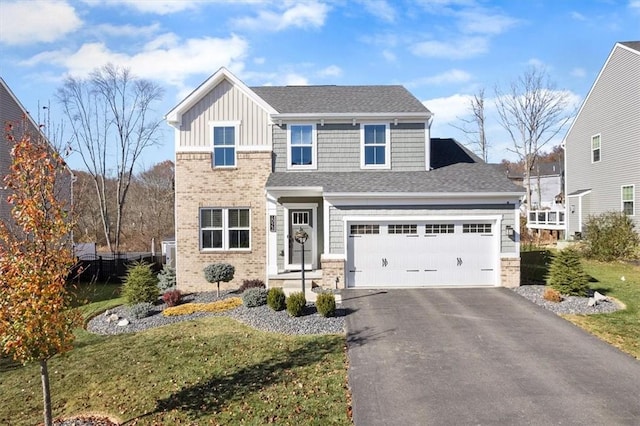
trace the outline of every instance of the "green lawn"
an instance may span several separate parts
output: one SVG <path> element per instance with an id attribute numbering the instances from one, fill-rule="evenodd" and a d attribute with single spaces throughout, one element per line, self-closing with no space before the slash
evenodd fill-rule
<path id="1" fill-rule="evenodd" d="M 85 413 L 102 413 L 133 424 L 319 424 L 351 424 L 348 414 L 349 399 L 346 381 L 345 336 L 288 336 L 258 331 L 225 317 L 210 317 L 161 327 L 140 333 L 112 336 L 98 336 L 78 329 L 75 349 L 65 355 L 54 357 L 49 363 L 54 416 L 70 416 Z M 18 366 L 5 361 L 0 363 L 0 424 L 32 425 L 42 421 L 42 399 L 38 365 Z M 100 301 L 81 308 L 85 316 L 123 302 L 120 298 L 103 299 L 99 290 L 95 295 Z"/>
<path id="2" fill-rule="evenodd" d="M 622 263 L 605 263 L 593 261 L 583 260 L 583 264 L 587 273 L 594 279 L 590 284 L 592 288 L 605 294 L 616 298 L 626 305 L 626 309 L 610 314 L 583 316 L 585 315 L 569 315 L 563 316 L 577 325 L 635 357 L 640 359 L 640 267 Z M 624 281 L 620 278 L 624 277 Z"/>

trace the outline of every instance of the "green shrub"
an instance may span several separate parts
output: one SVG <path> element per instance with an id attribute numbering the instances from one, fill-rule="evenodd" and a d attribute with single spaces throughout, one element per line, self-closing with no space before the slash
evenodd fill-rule
<path id="1" fill-rule="evenodd" d="M 608 212 L 595 216 L 589 216 L 586 223 L 585 232 L 585 240 L 586 244 L 585 253 L 587 257 L 602 261 L 608 261 L 624 259 L 632 259 L 636 257 L 638 248 L 640 244 L 640 237 L 635 231 L 633 221 L 625 214 L 621 212 Z"/>
<path id="2" fill-rule="evenodd" d="M 587 296 L 589 288 L 588 285 L 588 276 L 584 271 L 580 261 L 580 257 L 577 251 L 570 249 L 565 249 L 557 254 L 552 261 L 547 282 L 548 286 L 564 295 Z"/>
<path id="3" fill-rule="evenodd" d="M 275 311 L 279 311 L 284 310 L 286 306 L 285 302 L 286 298 L 283 289 L 279 287 L 273 287 L 268 290 L 267 299 L 267 303 L 269 307 Z"/>
<path id="4" fill-rule="evenodd" d="M 242 299 L 245 306 L 250 308 L 265 305 L 267 302 L 267 290 L 263 288 L 251 288 L 242 293 Z"/>
<path id="5" fill-rule="evenodd" d="M 291 316 L 296 317 L 300 316 L 303 312 L 306 304 L 306 300 L 305 295 L 301 292 L 295 292 L 290 295 L 286 300 L 286 307 L 287 311 Z"/>
<path id="6" fill-rule="evenodd" d="M 159 272 L 158 277 L 158 287 L 161 292 L 165 292 L 169 290 L 173 290 L 176 286 L 176 273 L 175 268 L 168 265 L 164 265 L 162 271 Z"/>
<path id="7" fill-rule="evenodd" d="M 150 313 L 153 308 L 153 304 L 148 302 L 142 302 L 133 305 L 129 307 L 129 311 L 131 315 L 135 319 L 141 319 L 147 317 Z"/>
<path id="8" fill-rule="evenodd" d="M 331 317 L 335 315 L 336 309 L 335 296 L 331 293 L 321 293 L 317 296 L 316 303 L 316 307 L 319 313 L 324 317 Z"/>
<path id="9" fill-rule="evenodd" d="M 134 305 L 138 303 L 144 302 L 155 303 L 159 296 L 159 290 L 157 285 L 158 281 L 156 277 L 153 273 L 149 265 L 143 262 L 134 262 L 128 270 L 123 286 L 122 293 L 128 305 Z"/>
<path id="10" fill-rule="evenodd" d="M 225 263 L 218 263 L 216 264 L 210 264 L 204 268 L 204 275 L 206 280 L 211 283 L 217 283 L 217 296 L 219 297 L 220 286 L 220 282 L 228 282 L 232 280 L 234 276 L 235 269 L 232 265 Z"/>
<path id="11" fill-rule="evenodd" d="M 265 288 L 265 284 L 262 280 L 258 279 L 252 279 L 250 280 L 243 280 L 239 290 L 241 293 L 251 288 Z"/>

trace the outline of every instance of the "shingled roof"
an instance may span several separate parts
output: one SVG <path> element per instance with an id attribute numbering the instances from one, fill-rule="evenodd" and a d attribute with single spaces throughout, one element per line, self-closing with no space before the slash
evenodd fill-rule
<path id="1" fill-rule="evenodd" d="M 381 86 L 271 86 L 251 87 L 250 89 L 280 113 L 298 113 L 302 114 L 325 113 L 421 113 L 429 114 L 429 110 L 414 96 L 402 86 L 396 85 Z"/>
<path id="2" fill-rule="evenodd" d="M 625 42 L 620 42 L 620 44 L 621 44 L 632 49 L 637 51 L 640 52 L 640 41 L 629 41 Z"/>
<path id="3" fill-rule="evenodd" d="M 276 172 L 271 174 L 266 185 L 267 189 L 321 187 L 324 193 L 474 193 L 523 193 L 524 189 L 512 183 L 496 165 L 486 164 L 470 153 L 453 139 L 437 139 L 431 155 L 440 158 L 450 158 L 449 162 L 443 161 L 439 168 L 429 171 L 382 171 L 324 172 Z"/>

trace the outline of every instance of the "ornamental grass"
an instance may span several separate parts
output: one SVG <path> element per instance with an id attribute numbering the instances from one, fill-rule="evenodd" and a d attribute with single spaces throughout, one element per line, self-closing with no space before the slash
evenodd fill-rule
<path id="1" fill-rule="evenodd" d="M 173 316 L 186 315 L 198 312 L 221 312 L 233 309 L 242 305 L 242 299 L 238 297 L 234 297 L 209 303 L 188 303 L 164 309 L 162 313 L 166 316 Z"/>

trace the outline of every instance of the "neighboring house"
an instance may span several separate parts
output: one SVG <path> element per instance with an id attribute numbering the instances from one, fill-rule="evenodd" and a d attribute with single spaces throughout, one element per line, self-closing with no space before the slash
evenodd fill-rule
<path id="1" fill-rule="evenodd" d="M 166 119 L 175 129 L 176 167 L 176 270 L 179 289 L 200 291 L 213 288 L 204 280 L 203 269 L 208 263 L 227 262 L 236 267 L 235 279 L 228 286 L 236 286 L 244 279 L 262 278 L 271 286 L 283 286 L 290 280 L 300 283 L 301 247 L 292 237 L 301 227 L 309 235 L 304 247 L 305 270 L 311 282 L 329 288 L 459 285 L 518 286 L 520 273 L 518 222 L 519 200 L 523 191 L 511 183 L 497 167 L 484 163 L 452 139 L 431 139 L 430 134 L 431 112 L 402 86 L 318 86 L 248 87 L 223 67 L 167 114 Z"/>
<path id="2" fill-rule="evenodd" d="M 39 126 L 13 93 L 4 80 L 0 76 L 0 122 L 2 126 L 2 138 L 0 142 L 0 219 L 6 223 L 11 223 L 12 219 L 11 214 L 11 207 L 7 201 L 8 191 L 4 189 L 4 185 L 1 180 L 9 173 L 11 164 L 11 144 L 7 141 L 6 136 L 5 126 L 10 123 L 14 126 L 13 133 L 14 137 L 21 138 L 24 131 L 28 132 L 34 137 L 45 137 L 41 131 Z M 59 185 L 60 197 L 71 202 L 72 186 L 72 176 L 71 171 L 67 169 L 64 176 L 58 181 Z"/>
<path id="3" fill-rule="evenodd" d="M 565 149 L 567 238 L 580 237 L 584 231 L 585 223 L 589 216 L 611 211 L 622 211 L 634 220 L 637 230 L 640 228 L 640 41 L 616 43 L 583 103 L 563 142 Z"/>
<path id="4" fill-rule="evenodd" d="M 531 201 L 531 209 L 527 212 L 523 212 L 527 220 L 527 225 L 528 229 L 555 231 L 564 231 L 565 227 L 564 180 L 564 166 L 562 163 L 550 162 L 535 165 L 531 175 L 531 188 L 527 191 Z M 523 179 L 521 179 L 523 188 L 527 186 Z"/>

